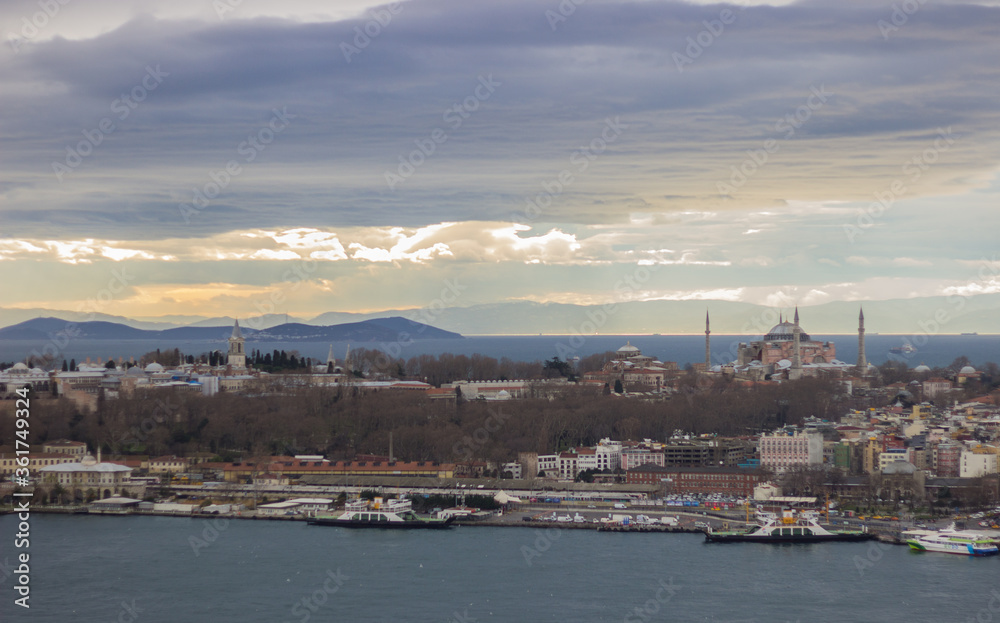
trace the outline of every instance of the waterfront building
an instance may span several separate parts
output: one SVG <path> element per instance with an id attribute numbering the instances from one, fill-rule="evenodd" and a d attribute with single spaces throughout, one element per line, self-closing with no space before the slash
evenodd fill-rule
<path id="1" fill-rule="evenodd" d="M 132 468 L 114 463 L 102 462 L 88 454 L 81 461 L 62 463 L 43 467 L 38 471 L 44 483 L 60 485 L 71 492 L 77 498 L 82 499 L 88 489 L 94 489 L 98 498 L 107 498 L 115 494 L 122 493 L 130 482 Z"/>
<path id="2" fill-rule="evenodd" d="M 721 494 L 736 497 L 751 497 L 754 493 L 754 488 L 764 481 L 762 475 L 757 472 L 738 468 L 715 468 L 665 467 L 649 464 L 628 471 L 626 475 L 626 484 L 640 484 L 663 485 L 665 494 Z"/>
<path id="3" fill-rule="evenodd" d="M 508 462 L 503 464 L 501 468 L 501 473 L 505 478 L 518 479 L 518 480 L 522 479 L 523 471 L 521 463 L 515 461 L 513 462 Z"/>
<path id="4" fill-rule="evenodd" d="M 334 461 L 301 459 L 294 457 L 273 456 L 260 461 L 246 461 L 226 464 L 221 468 L 226 482 L 248 482 L 259 475 L 268 474 L 295 479 L 309 475 L 329 475 L 414 476 L 434 478 L 451 478 L 455 476 L 456 464 L 431 462 L 410 462 L 379 460 Z"/>
<path id="5" fill-rule="evenodd" d="M 537 455 L 537 473 L 544 473 L 545 476 L 550 477 L 554 477 L 558 474 L 559 466 L 559 456 L 554 454 L 547 455 Z"/>

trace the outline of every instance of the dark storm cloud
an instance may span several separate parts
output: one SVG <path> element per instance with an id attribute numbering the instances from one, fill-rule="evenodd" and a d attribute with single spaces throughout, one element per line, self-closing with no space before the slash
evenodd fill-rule
<path id="1" fill-rule="evenodd" d="M 850 2 L 833 8 L 817 1 L 782 7 L 728 7 L 736 18 L 706 46 L 690 46 L 727 6 L 656 2 L 584 3 L 558 23 L 545 11 L 558 11 L 559 3 L 519 0 L 501 3 L 410 1 L 366 43 L 357 30 L 375 32 L 371 16 L 333 23 L 306 23 L 266 18 L 218 21 L 136 19 L 95 39 L 41 41 L 0 61 L 5 148 L 2 163 L 10 177 L 0 189 L 0 206 L 12 236 L 100 234 L 109 238 L 173 237 L 269 226 L 421 225 L 443 221 L 504 219 L 571 164 L 573 154 L 599 136 L 606 118 L 620 116 L 631 128 L 556 198 L 543 216 L 548 222 L 617 223 L 638 207 L 664 211 L 690 206 L 715 193 L 716 181 L 762 141 L 778 135 L 775 124 L 822 85 L 836 95 L 795 133 L 793 169 L 854 171 L 855 159 L 876 159 L 869 171 L 893 168 L 939 126 L 957 125 L 967 138 L 958 167 L 995 167 L 998 9 L 974 5 L 926 3 L 886 38 L 878 22 L 891 19 L 892 7 Z M 233 159 L 243 167 L 220 194 L 186 223 L 177 210 Z M 52 168 L 105 117 L 117 126 L 60 183 Z M 754 187 L 756 205 L 771 205 L 802 194 L 798 173 L 786 179 L 776 167 Z M 449 136 L 394 190 L 384 178 L 438 128 Z M 269 122 L 274 108 L 296 115 L 286 128 L 248 162 L 239 147 Z M 474 95 L 480 78 L 490 76 L 501 85 L 453 128 L 444 111 Z M 169 74 L 124 119 L 116 102 L 142 84 L 149 68 Z M 817 181 L 812 192 L 830 199 L 845 198 L 843 184 Z"/>

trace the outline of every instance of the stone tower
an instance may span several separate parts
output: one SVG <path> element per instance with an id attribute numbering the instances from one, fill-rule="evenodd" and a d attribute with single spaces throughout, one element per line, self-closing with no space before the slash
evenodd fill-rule
<path id="1" fill-rule="evenodd" d="M 229 340 L 228 356 L 227 361 L 229 366 L 233 368 L 246 368 L 245 340 L 242 335 L 237 318 L 234 324 L 233 330 Z"/>

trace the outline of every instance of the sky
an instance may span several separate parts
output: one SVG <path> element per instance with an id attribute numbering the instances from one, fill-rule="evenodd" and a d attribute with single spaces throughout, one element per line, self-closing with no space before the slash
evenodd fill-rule
<path id="1" fill-rule="evenodd" d="M 778 306 L 1000 292 L 996 205 L 1000 194 L 1000 2 L 837 0 L 716 3 L 645 0 L 414 0 L 388 5 L 360 0 L 266 2 L 251 0 L 11 0 L 0 4 L 0 266 L 5 275 L 0 307 L 102 311 L 141 319 L 168 315 L 245 316 L 271 311 L 307 318 L 329 311 L 355 312 L 520 301 L 599 304 L 630 300 L 724 300 Z"/>

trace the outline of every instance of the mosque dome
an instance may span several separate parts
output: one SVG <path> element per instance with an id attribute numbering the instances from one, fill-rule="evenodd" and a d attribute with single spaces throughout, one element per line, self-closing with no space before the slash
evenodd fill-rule
<path id="1" fill-rule="evenodd" d="M 161 364 L 155 362 L 148 364 L 145 368 L 145 372 L 152 373 L 159 372 L 163 372 L 164 368 Z"/>
<path id="2" fill-rule="evenodd" d="M 617 351 L 617 353 L 628 356 L 635 355 L 640 353 L 640 349 L 631 345 L 629 341 L 627 344 L 621 347 Z"/>
<path id="3" fill-rule="evenodd" d="M 974 367 L 970 365 L 966 366 L 965 366 L 958 372 L 961 374 L 972 374 L 976 373 L 976 371 Z"/>
<path id="4" fill-rule="evenodd" d="M 794 334 L 795 324 L 787 321 L 783 321 L 771 328 L 764 338 L 765 341 L 790 341 L 794 340 Z M 802 331 L 800 326 L 800 341 L 810 341 L 809 335 Z"/>
<path id="5" fill-rule="evenodd" d="M 931 371 L 931 368 L 925 364 L 922 363 L 914 369 L 914 372 L 920 373 L 929 372 Z"/>
<path id="6" fill-rule="evenodd" d="M 21 362 L 17 362 L 19 363 L 14 364 L 10 371 L 11 373 L 16 374 L 26 374 L 30 371 L 27 365 Z"/>

